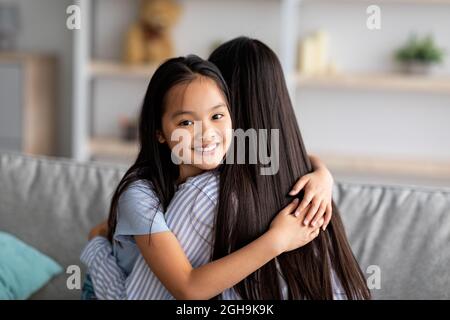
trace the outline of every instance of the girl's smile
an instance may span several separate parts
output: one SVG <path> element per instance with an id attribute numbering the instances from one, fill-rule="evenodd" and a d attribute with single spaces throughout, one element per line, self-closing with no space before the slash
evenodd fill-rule
<path id="1" fill-rule="evenodd" d="M 214 143 L 206 145 L 205 145 L 201 147 L 196 147 L 191 149 L 203 156 L 209 156 L 214 155 L 214 154 L 219 146 L 222 145 L 219 143 Z"/>

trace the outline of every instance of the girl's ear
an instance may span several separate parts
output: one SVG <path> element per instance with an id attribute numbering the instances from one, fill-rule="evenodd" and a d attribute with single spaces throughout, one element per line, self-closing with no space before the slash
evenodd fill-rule
<path id="1" fill-rule="evenodd" d="M 162 144 L 166 143 L 166 141 L 161 131 L 158 130 L 156 134 L 157 136 L 158 142 Z"/>

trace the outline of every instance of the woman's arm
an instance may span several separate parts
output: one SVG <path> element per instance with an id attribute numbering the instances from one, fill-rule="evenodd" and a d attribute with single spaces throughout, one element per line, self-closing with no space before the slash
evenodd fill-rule
<path id="1" fill-rule="evenodd" d="M 283 252 L 293 250 L 308 243 L 318 235 L 319 227 L 304 226 L 302 223 L 306 210 L 300 213 L 298 217 L 291 214 L 298 208 L 298 200 L 294 200 L 276 216 L 269 230 L 251 243 L 227 256 L 197 268 L 193 268 L 174 234 L 170 232 L 165 232 L 148 235 L 135 236 L 136 242 L 144 258 L 151 269 L 172 295 L 177 299 L 209 299 L 232 287 L 268 262 Z"/>

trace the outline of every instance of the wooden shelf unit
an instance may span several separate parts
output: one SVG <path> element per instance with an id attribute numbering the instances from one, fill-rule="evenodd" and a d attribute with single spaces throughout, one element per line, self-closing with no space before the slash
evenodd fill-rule
<path id="1" fill-rule="evenodd" d="M 409 75 L 398 73 L 381 73 L 379 74 L 343 74 L 316 76 L 309 76 L 298 74 L 294 75 L 294 80 L 298 88 L 325 88 L 348 89 L 386 90 L 401 91 L 450 94 L 450 76 L 445 77 L 441 76 L 427 76 Z"/>

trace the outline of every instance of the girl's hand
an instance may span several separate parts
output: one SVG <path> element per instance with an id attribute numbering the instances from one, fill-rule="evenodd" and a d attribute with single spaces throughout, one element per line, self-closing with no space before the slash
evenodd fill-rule
<path id="1" fill-rule="evenodd" d="M 324 218 L 319 219 L 317 225 L 315 226 L 304 225 L 302 222 L 306 214 L 307 210 L 300 211 L 297 216 L 294 214 L 298 208 L 299 201 L 297 198 L 293 201 L 282 210 L 281 210 L 271 223 L 270 227 L 268 232 L 273 232 L 275 240 L 279 246 L 279 252 L 287 252 L 296 249 L 305 245 L 318 236 L 321 227 L 324 222 Z"/>
<path id="2" fill-rule="evenodd" d="M 320 219 L 324 217 L 324 223 L 321 229 L 325 230 L 331 219 L 332 213 L 332 190 L 334 181 L 332 176 L 328 169 L 324 166 L 323 166 L 310 173 L 305 175 L 298 180 L 289 194 L 292 196 L 296 195 L 305 187 L 304 197 L 299 207 L 300 212 L 306 208 L 311 204 L 310 209 L 304 220 L 304 224 L 307 225 L 311 222 L 311 226 L 317 226 Z"/>
<path id="3" fill-rule="evenodd" d="M 108 221 L 106 220 L 96 226 L 90 231 L 88 236 L 88 240 L 90 240 L 97 236 L 101 236 L 106 238 L 108 234 Z"/>

